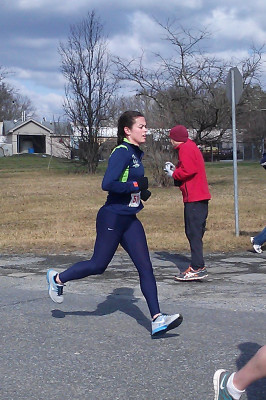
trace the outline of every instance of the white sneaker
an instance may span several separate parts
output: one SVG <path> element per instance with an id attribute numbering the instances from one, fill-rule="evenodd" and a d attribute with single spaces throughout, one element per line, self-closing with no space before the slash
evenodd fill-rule
<path id="1" fill-rule="evenodd" d="M 256 253 L 261 254 L 262 252 L 261 246 L 257 244 L 254 244 L 254 237 L 250 237 L 251 244 L 253 245 L 253 248 Z"/>
<path id="2" fill-rule="evenodd" d="M 261 246 L 256 244 L 253 244 L 253 249 L 254 249 L 256 253 L 261 254 L 262 252 Z"/>
<path id="3" fill-rule="evenodd" d="M 58 273 L 58 272 L 52 269 L 48 269 L 47 273 L 48 293 L 53 302 L 58 303 L 62 303 L 64 299 L 63 296 L 63 286 L 65 285 L 60 285 L 56 283 L 54 278 Z"/>
<path id="4" fill-rule="evenodd" d="M 153 336 L 157 334 L 161 334 L 166 332 L 177 327 L 182 323 L 183 319 L 182 315 L 180 314 L 169 315 L 165 314 L 160 314 L 156 319 L 152 321 L 152 336 Z"/>

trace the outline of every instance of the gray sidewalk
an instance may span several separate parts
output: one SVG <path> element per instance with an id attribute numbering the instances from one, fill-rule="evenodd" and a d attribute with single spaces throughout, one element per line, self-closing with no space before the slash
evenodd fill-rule
<path id="1" fill-rule="evenodd" d="M 217 368 L 223 367 L 233 370 L 242 366 L 256 351 L 261 345 L 266 344 L 265 292 L 266 276 L 266 251 L 260 256 L 249 251 L 240 253 L 205 255 L 209 276 L 204 282 L 175 282 L 173 276 L 178 273 L 177 265 L 183 270 L 189 262 L 188 255 L 161 251 L 151 253 L 162 311 L 167 313 L 182 312 L 184 319 L 182 325 L 159 339 L 150 339 L 150 318 L 146 304 L 140 291 L 137 273 L 126 253 L 118 251 L 104 275 L 68 283 L 65 289 L 65 302 L 61 305 L 55 304 L 48 298 L 45 277 L 48 268 L 54 267 L 61 271 L 77 261 L 89 258 L 91 254 L 31 255 L 0 255 L 1 360 L 0 369 L 0 398 L 12 400 L 80 399 L 115 400 L 137 399 L 158 400 L 176 399 L 197 400 L 213 400 L 212 376 Z M 266 400 L 266 380 L 264 379 L 249 388 L 243 400 Z"/>

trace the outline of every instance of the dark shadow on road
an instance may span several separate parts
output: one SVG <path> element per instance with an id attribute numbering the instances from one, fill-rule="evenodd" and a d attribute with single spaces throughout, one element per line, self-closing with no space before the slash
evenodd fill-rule
<path id="1" fill-rule="evenodd" d="M 250 253 L 251 253 L 259 257 L 262 255 L 254 251 L 256 250 L 253 249 L 247 249 L 247 252 Z M 263 251 L 266 250 L 266 246 L 261 246 L 261 248 Z"/>
<path id="2" fill-rule="evenodd" d="M 149 331 L 151 327 L 151 322 L 135 304 L 139 300 L 134 297 L 134 289 L 125 287 L 123 288 L 117 288 L 110 294 L 106 298 L 102 303 L 98 304 L 96 310 L 92 311 L 71 311 L 67 312 L 56 309 L 57 310 L 52 310 L 52 316 L 55 318 L 63 318 L 68 315 L 85 316 L 102 316 L 114 313 L 118 311 L 122 312 L 128 315 L 134 319 L 142 326 Z"/>
<path id="3" fill-rule="evenodd" d="M 173 333 L 165 332 L 167 333 L 164 333 L 160 335 L 153 336 L 151 337 L 153 341 L 154 340 L 158 340 L 167 339 L 173 337 L 177 337 L 181 335 Z"/>
<path id="4" fill-rule="evenodd" d="M 261 347 L 261 346 L 256 343 L 248 342 L 244 342 L 246 343 L 242 343 L 237 347 L 240 349 L 241 353 L 239 357 L 236 361 L 237 368 L 238 370 L 242 368 L 256 353 Z M 249 386 L 246 390 L 247 399 L 250 400 L 259 400 L 266 399 L 266 377 L 255 382 Z"/>
<path id="5" fill-rule="evenodd" d="M 161 260 L 169 261 L 174 263 L 179 270 L 180 272 L 184 272 L 188 267 L 190 263 L 191 259 L 183 255 L 176 253 L 174 254 L 163 251 L 158 251 L 154 253 L 154 254 L 158 255 Z"/>
<path id="6" fill-rule="evenodd" d="M 151 330 L 151 322 L 135 304 L 139 300 L 134 297 L 134 290 L 131 288 L 124 287 L 122 288 L 117 288 L 110 294 L 106 298 L 102 303 L 98 304 L 96 310 L 92 311 L 70 311 L 68 312 L 57 309 L 52 310 L 52 316 L 55 318 L 64 318 L 69 315 L 80 316 L 102 316 L 114 313 L 118 311 L 122 312 L 128 315 L 137 321 L 143 327 L 150 332 Z M 179 336 L 179 334 L 172 334 L 166 333 L 166 334 L 156 337 L 156 339 L 169 338 L 175 336 Z"/>

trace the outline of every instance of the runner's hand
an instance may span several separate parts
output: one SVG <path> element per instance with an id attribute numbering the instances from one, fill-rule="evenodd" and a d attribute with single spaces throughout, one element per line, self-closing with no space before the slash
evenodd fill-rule
<path id="1" fill-rule="evenodd" d="M 137 179 L 138 187 L 139 187 L 140 191 L 148 189 L 148 178 L 144 176 L 142 177 L 141 177 Z"/>
<path id="2" fill-rule="evenodd" d="M 146 190 L 142 190 L 141 193 L 141 198 L 143 201 L 147 201 L 151 195 L 151 192 L 149 190 L 145 189 Z"/>

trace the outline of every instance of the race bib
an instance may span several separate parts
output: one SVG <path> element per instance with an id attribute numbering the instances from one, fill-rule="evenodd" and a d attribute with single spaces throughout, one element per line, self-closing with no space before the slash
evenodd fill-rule
<path id="1" fill-rule="evenodd" d="M 140 192 L 136 193 L 132 193 L 131 196 L 131 200 L 129 204 L 129 207 L 138 207 L 140 204 Z"/>

